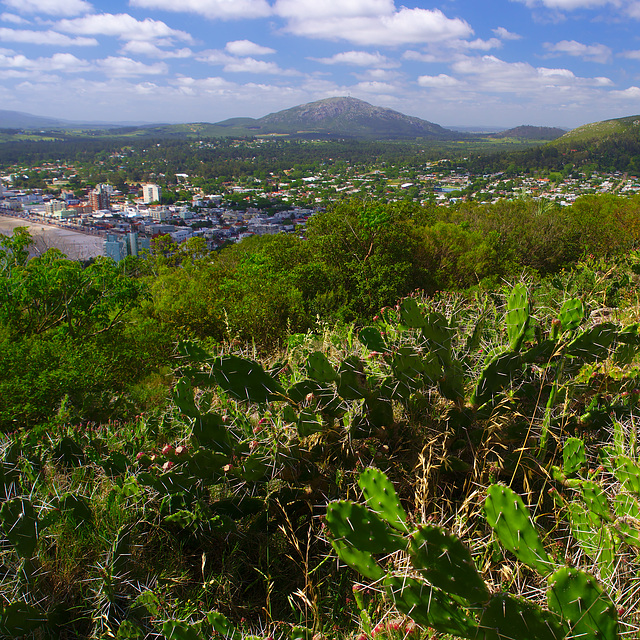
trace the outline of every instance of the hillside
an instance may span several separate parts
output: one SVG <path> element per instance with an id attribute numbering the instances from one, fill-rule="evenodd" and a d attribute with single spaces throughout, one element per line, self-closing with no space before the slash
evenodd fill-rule
<path id="1" fill-rule="evenodd" d="M 549 141 L 557 139 L 566 133 L 566 130 L 555 127 L 544 127 L 525 125 L 521 125 L 507 130 L 492 134 L 488 137 L 499 139 L 506 138 L 514 138 L 523 140 L 540 141 Z"/>
<path id="2" fill-rule="evenodd" d="M 566 133 L 555 141 L 555 146 L 567 146 L 576 143 L 599 143 L 606 139 L 622 136 L 630 136 L 637 139 L 640 132 L 640 116 L 637 115 L 585 124 Z"/>
<path id="3" fill-rule="evenodd" d="M 292 134 L 315 133 L 353 137 L 402 138 L 419 137 L 440 140 L 448 140 L 459 137 L 460 135 L 431 122 L 415 117 L 405 115 L 391 109 L 375 106 L 361 100 L 349 97 L 335 97 L 301 105 L 264 116 L 248 126 L 254 133 Z"/>

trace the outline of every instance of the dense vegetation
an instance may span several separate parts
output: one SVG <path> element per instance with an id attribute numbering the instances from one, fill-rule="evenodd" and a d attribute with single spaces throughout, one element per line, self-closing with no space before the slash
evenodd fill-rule
<path id="1" fill-rule="evenodd" d="M 164 238 L 148 258 L 78 264 L 55 251 L 28 260 L 28 235 L 20 231 L 0 242 L 0 371 L 1 545 L 0 635 L 63 638 L 205 638 L 216 632 L 236 639 L 244 636 L 426 638 L 434 632 L 472 638 L 516 637 L 512 622 L 525 616 L 534 638 L 634 637 L 640 624 L 637 602 L 639 496 L 636 436 L 640 307 L 638 303 L 640 200 L 595 195 L 579 199 L 573 207 L 557 208 L 524 199 L 492 206 L 464 203 L 450 208 L 349 200 L 313 217 L 304 240 L 292 235 L 257 237 L 209 255 L 196 240 L 177 247 Z M 517 545 L 500 524 L 497 481 L 508 485 L 531 507 L 536 526 L 526 516 L 518 526 L 527 544 Z M 567 609 L 565 592 L 592 604 L 590 615 Z M 449 560 L 429 559 L 429 545 L 438 543 Z M 458 587 L 442 575 L 453 575 L 470 588 Z M 385 486 L 384 500 L 372 487 L 376 482 Z M 357 505 L 362 490 L 368 507 Z"/>

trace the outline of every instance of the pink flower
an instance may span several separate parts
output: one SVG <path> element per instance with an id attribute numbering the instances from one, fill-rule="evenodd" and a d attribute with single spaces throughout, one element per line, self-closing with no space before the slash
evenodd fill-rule
<path id="1" fill-rule="evenodd" d="M 174 466 L 174 464 L 173 462 L 169 460 L 164 463 L 162 467 L 162 470 L 166 472 Z"/>
<path id="2" fill-rule="evenodd" d="M 171 445 L 167 444 L 162 449 L 162 454 L 166 456 L 174 453 L 174 449 Z"/>

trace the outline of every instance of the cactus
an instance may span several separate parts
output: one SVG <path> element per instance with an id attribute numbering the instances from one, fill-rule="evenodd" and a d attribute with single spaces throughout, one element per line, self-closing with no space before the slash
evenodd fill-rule
<path id="1" fill-rule="evenodd" d="M 483 612 L 479 623 L 480 632 L 477 637 L 483 640 L 520 640 L 524 638 L 528 640 L 562 640 L 568 635 L 568 629 L 557 614 L 542 609 L 537 605 L 521 598 L 517 598 L 508 594 L 497 594 L 491 598 L 490 602 Z"/>
<path id="2" fill-rule="evenodd" d="M 371 351 L 382 352 L 388 352 L 388 346 L 377 328 L 373 327 L 364 327 L 359 333 L 358 338 L 361 343 L 368 349 Z"/>
<path id="3" fill-rule="evenodd" d="M 563 470 L 565 475 L 569 476 L 573 475 L 586 466 L 586 459 L 584 443 L 580 438 L 569 437 L 565 442 L 563 446 Z"/>
<path id="4" fill-rule="evenodd" d="M 520 561 L 544 575 L 549 574 L 553 568 L 553 564 L 546 552 L 531 521 L 528 511 L 519 495 L 514 492 L 509 488 L 501 485 L 491 485 L 488 489 L 488 494 L 484 505 L 487 521 L 497 534 L 503 546 L 517 557 Z"/>
<path id="5" fill-rule="evenodd" d="M 221 416 L 214 412 L 202 415 L 198 415 L 195 420 L 193 426 L 192 435 L 199 444 L 221 454 L 230 454 L 232 450 L 232 446 L 229 432 Z"/>
<path id="6" fill-rule="evenodd" d="M 430 526 L 421 528 L 410 536 L 409 555 L 413 566 L 435 587 L 446 593 L 462 598 L 471 603 L 482 603 L 487 601 L 490 596 L 489 590 L 477 571 L 468 548 L 456 536 L 446 533 L 443 528 Z"/>
<path id="7" fill-rule="evenodd" d="M 571 332 L 578 328 L 585 314 L 585 310 L 584 303 L 579 299 L 569 299 L 564 302 L 561 308 L 558 318 L 560 320 L 562 331 Z"/>
<path id="8" fill-rule="evenodd" d="M 303 409 L 300 413 L 298 418 L 297 425 L 298 434 L 302 437 L 306 437 L 324 430 L 324 426 L 321 420 L 318 419 L 314 411 L 310 409 Z"/>
<path id="9" fill-rule="evenodd" d="M 242 636 L 234 627 L 228 619 L 222 614 L 218 612 L 209 612 L 206 616 L 207 620 L 212 626 L 216 632 L 224 638 L 229 638 L 232 640 L 239 640 Z"/>
<path id="10" fill-rule="evenodd" d="M 336 378 L 336 373 L 326 356 L 320 351 L 315 351 L 309 355 L 306 364 L 307 375 L 312 379 L 320 383 L 326 383 L 333 382 Z"/>
<path id="11" fill-rule="evenodd" d="M 409 529 L 406 523 L 407 516 L 399 501 L 393 485 L 384 473 L 374 468 L 368 468 L 359 475 L 358 483 L 362 490 L 368 506 L 371 510 L 396 529 L 402 532 L 407 532 Z"/>
<path id="12" fill-rule="evenodd" d="M 346 400 L 354 400 L 366 397 L 367 393 L 366 379 L 364 373 L 364 364 L 357 356 L 350 356 L 343 361 L 340 367 L 337 379 L 337 390 L 339 395 Z"/>
<path id="13" fill-rule="evenodd" d="M 577 358 L 581 364 L 592 362 L 606 358 L 609 354 L 609 349 L 618 335 L 618 331 L 613 323 L 607 322 L 595 326 L 584 331 L 568 344 L 566 350 L 566 355 L 573 358 Z"/>
<path id="14" fill-rule="evenodd" d="M 30 558 L 33 554 L 36 548 L 38 539 L 37 528 L 38 521 L 36 513 L 31 501 L 25 498 L 15 498 L 5 502 L 0 508 L 0 517 L 5 536 L 14 547 L 18 555 L 22 558 Z"/>
<path id="15" fill-rule="evenodd" d="M 496 393 L 505 388 L 511 381 L 514 374 L 521 365 L 521 356 L 518 352 L 512 351 L 507 351 L 494 356 L 485 367 L 482 372 L 471 397 L 471 404 L 477 407 L 481 406 L 490 401 Z"/>
<path id="16" fill-rule="evenodd" d="M 406 544 L 400 535 L 392 530 L 386 522 L 366 508 L 358 504 L 346 501 L 332 502 L 327 508 L 326 522 L 335 540 L 347 542 L 357 549 L 370 553 L 381 554 L 387 554 L 401 549 Z"/>
<path id="17" fill-rule="evenodd" d="M 593 481 L 583 481 L 581 485 L 583 499 L 589 511 L 595 514 L 606 521 L 612 521 L 612 516 L 608 504 L 608 499 L 601 486 Z"/>
<path id="18" fill-rule="evenodd" d="M 530 319 L 530 312 L 527 288 L 524 283 L 519 283 L 513 287 L 507 303 L 506 322 L 509 343 L 511 351 L 518 351 L 525 337 L 528 327 Z"/>
<path id="19" fill-rule="evenodd" d="M 548 579 L 549 588 L 548 593 L 548 608 L 562 617 L 569 626 L 571 638 L 596 638 L 600 640 L 618 640 L 617 612 L 615 606 L 594 578 L 585 572 L 569 567 L 562 567 L 552 574 Z"/>
<path id="20" fill-rule="evenodd" d="M 47 617 L 37 608 L 24 602 L 16 601 L 0 608 L 0 637 L 13 638 L 22 637 L 44 625 L 47 621 Z"/>
<path id="21" fill-rule="evenodd" d="M 342 541 L 338 540 L 332 540 L 331 542 L 334 549 L 342 561 L 368 579 L 375 581 L 381 580 L 385 573 L 375 560 L 370 552 L 364 551 Z"/>
<path id="22" fill-rule="evenodd" d="M 617 479 L 623 486 L 626 491 L 640 495 L 640 465 L 629 458 L 620 454 L 614 460 L 614 465 L 613 472 Z"/>
<path id="23" fill-rule="evenodd" d="M 388 576 L 384 581 L 385 587 L 400 611 L 404 613 L 420 624 L 432 628 L 441 633 L 447 633 L 457 636 L 471 639 L 475 638 L 478 629 L 476 620 L 461 607 L 459 603 L 442 591 L 430 585 L 412 578 L 405 577 Z"/>
<path id="24" fill-rule="evenodd" d="M 415 329 L 421 329 L 426 326 L 426 320 L 415 299 L 413 298 L 407 298 L 402 301 L 400 309 L 400 322 L 407 327 Z"/>

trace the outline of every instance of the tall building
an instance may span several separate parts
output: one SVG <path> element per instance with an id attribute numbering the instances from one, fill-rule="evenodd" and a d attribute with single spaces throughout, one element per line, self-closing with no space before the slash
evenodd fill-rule
<path id="1" fill-rule="evenodd" d="M 159 185 L 150 183 L 143 185 L 143 199 L 144 203 L 148 204 L 154 202 L 159 202 L 161 198 L 161 189 Z"/>
<path id="2" fill-rule="evenodd" d="M 109 209 L 110 205 L 110 201 L 109 196 L 107 192 L 103 187 L 103 185 L 99 185 L 96 189 L 92 190 L 89 196 L 89 200 L 92 211 L 96 211 L 100 210 Z"/>

